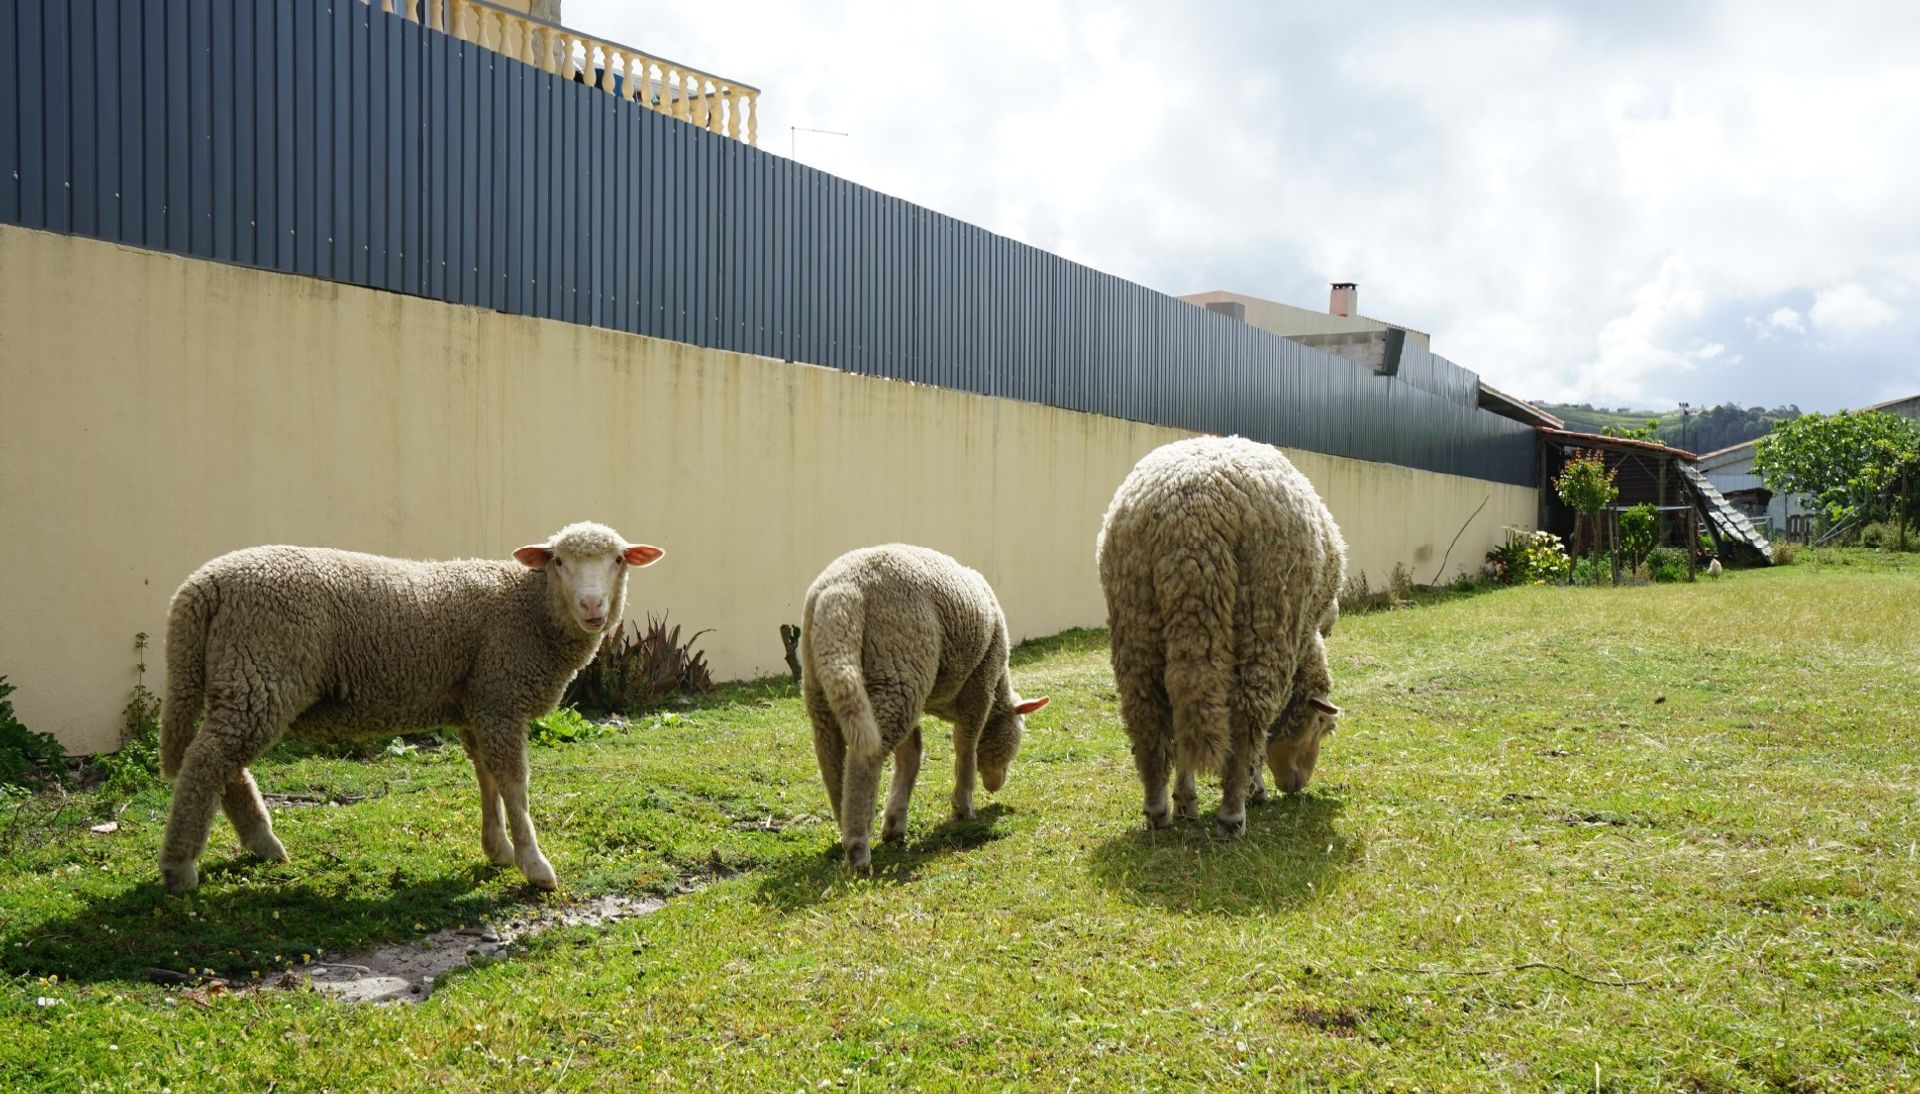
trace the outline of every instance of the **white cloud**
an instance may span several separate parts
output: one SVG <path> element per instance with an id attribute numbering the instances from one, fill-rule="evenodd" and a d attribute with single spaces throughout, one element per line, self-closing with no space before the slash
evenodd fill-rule
<path id="1" fill-rule="evenodd" d="M 621 0 L 565 0 L 567 23 L 762 86 L 761 146 L 785 155 L 790 123 L 849 131 L 851 138 L 799 135 L 798 159 L 1167 292 L 1225 287 L 1317 308 L 1331 279 L 1358 279 L 1364 312 L 1432 332 L 1436 350 L 1520 394 L 1608 402 L 1631 399 L 1846 400 L 1834 383 L 1808 390 L 1817 354 L 1844 352 L 1776 338 L 1814 326 L 1829 335 L 1897 322 L 1920 282 L 1920 218 L 1909 214 L 1920 167 L 1920 3 L 1859 0 L 1839 15 L 1813 4 L 1743 0 L 1676 6 L 1652 21 L 1634 9 L 1572 3 L 1515 16 L 1504 4 L 1386 2 L 1353 8 L 1221 0 L 1203 16 L 1149 0 L 985 0 L 971 4 L 892 5 L 873 0 L 737 0 L 718 21 L 700 6 L 639 7 Z M 1886 382 L 1894 363 L 1833 360 L 1858 385 Z M 1728 356 L 1688 349 L 1714 343 L 1753 350 L 1732 378 Z M 1768 393 L 1696 390 L 1688 384 L 1765 381 Z M 1781 299 L 1817 300 L 1811 312 L 1776 306 Z"/>
<path id="2" fill-rule="evenodd" d="M 1819 291 L 1808 317 L 1820 330 L 1841 333 L 1857 333 L 1893 322 L 1898 318 L 1898 311 L 1858 282 L 1850 282 Z"/>

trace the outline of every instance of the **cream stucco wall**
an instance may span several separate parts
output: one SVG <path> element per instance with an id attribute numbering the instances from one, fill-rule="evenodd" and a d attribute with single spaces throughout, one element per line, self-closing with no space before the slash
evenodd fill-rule
<path id="1" fill-rule="evenodd" d="M 11 678 L 21 720 L 81 750 L 112 747 L 132 675 L 134 632 L 162 640 L 167 597 L 191 568 L 223 551 L 266 542 L 329 545 L 415 557 L 499 556 L 574 519 L 599 519 L 669 555 L 632 579 L 631 612 L 663 611 L 697 629 L 720 677 L 734 679 L 784 671 L 777 625 L 797 620 L 804 587 L 825 563 L 852 546 L 903 539 L 944 549 L 982 570 L 998 589 L 1017 639 L 1104 621 L 1092 552 L 1100 518 L 1114 488 L 1140 454 L 1185 434 L 1172 429 L 870 378 L 0 226 L 0 674 Z M 1447 576 L 1476 563 L 1504 524 L 1532 522 L 1532 490 L 1307 453 L 1291 453 L 1325 495 L 1376 586 L 1400 560 L 1425 582 L 1469 512 L 1491 498 L 1454 549 Z M 164 679 L 156 650 L 148 683 Z"/>

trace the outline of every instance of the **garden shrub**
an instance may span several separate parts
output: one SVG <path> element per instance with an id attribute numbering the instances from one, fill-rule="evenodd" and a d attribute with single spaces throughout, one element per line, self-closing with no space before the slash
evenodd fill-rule
<path id="1" fill-rule="evenodd" d="M 1569 561 L 1564 547 L 1558 537 L 1547 531 L 1529 531 L 1508 527 L 1506 542 L 1487 552 L 1487 562 L 1493 566 L 1493 579 L 1506 584 L 1536 584 L 1559 583 L 1567 578 Z"/>
<path id="2" fill-rule="evenodd" d="M 1682 548 L 1662 546 L 1651 549 L 1648 553 L 1645 565 L 1652 579 L 1657 582 L 1684 581 L 1688 579 L 1688 559 L 1686 551 Z"/>
<path id="3" fill-rule="evenodd" d="M 9 697 L 16 689 L 0 675 L 0 786 L 28 789 L 63 780 L 67 767 L 67 757 L 63 747 L 51 734 L 32 731 L 19 722 Z"/>
<path id="4" fill-rule="evenodd" d="M 135 635 L 136 677 L 127 705 L 123 708 L 120 746 L 115 752 L 97 755 L 89 761 L 107 794 L 116 797 L 128 797 L 159 783 L 159 726 L 161 699 L 143 683 L 146 668 L 144 656 L 149 644 L 146 631 Z"/>
<path id="5" fill-rule="evenodd" d="M 693 644 L 705 631 L 696 632 L 682 640 L 680 625 L 668 627 L 665 615 L 657 619 L 649 615 L 646 627 L 622 625 L 605 638 L 593 661 L 572 681 L 563 698 L 563 706 L 628 714 L 637 713 L 677 700 L 683 701 L 712 690 L 713 683 L 703 652 L 693 651 Z"/>

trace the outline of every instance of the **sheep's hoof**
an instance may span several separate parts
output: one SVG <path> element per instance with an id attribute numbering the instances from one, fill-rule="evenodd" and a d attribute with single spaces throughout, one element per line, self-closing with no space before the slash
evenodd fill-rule
<path id="1" fill-rule="evenodd" d="M 904 842 L 907 838 L 907 824 L 905 818 L 901 818 L 897 821 L 889 817 L 883 828 L 882 837 L 882 842 Z"/>
<path id="2" fill-rule="evenodd" d="M 970 798 L 964 801 L 956 799 L 953 804 L 952 816 L 955 821 L 968 821 L 974 819 L 976 811 Z"/>
<path id="3" fill-rule="evenodd" d="M 871 874 L 871 867 L 870 850 L 865 843 L 849 845 L 846 849 L 846 863 L 850 871 L 857 876 L 867 876 Z"/>
<path id="4" fill-rule="evenodd" d="M 160 865 L 160 871 L 164 885 L 170 892 L 181 893 L 196 890 L 198 881 L 197 866 L 192 860 L 184 863 L 170 864 L 163 861 Z"/>
<path id="5" fill-rule="evenodd" d="M 1224 817 L 1217 817 L 1212 833 L 1215 838 L 1221 840 L 1230 840 L 1238 838 L 1244 835 L 1246 830 L 1246 819 L 1242 817 L 1231 819 Z"/>
<path id="6" fill-rule="evenodd" d="M 521 871 L 529 883 L 542 890 L 552 891 L 557 889 L 557 876 L 549 863 L 539 852 L 535 851 L 528 855 L 520 864 Z"/>
<path id="7" fill-rule="evenodd" d="M 281 842 L 270 832 L 261 832 L 246 838 L 243 842 L 248 851 L 262 860 L 277 862 L 289 861 L 290 857 Z"/>
<path id="8" fill-rule="evenodd" d="M 1269 798 L 1268 790 L 1261 784 L 1256 784 L 1249 790 L 1247 798 L 1249 804 L 1256 805 L 1265 804 Z"/>
<path id="9" fill-rule="evenodd" d="M 1201 818 L 1196 799 L 1181 800 L 1176 803 L 1175 814 L 1179 819 L 1189 821 L 1196 821 Z"/>
<path id="10" fill-rule="evenodd" d="M 1172 820 L 1171 811 L 1164 810 L 1147 810 L 1145 813 L 1148 829 L 1153 830 L 1165 829 L 1171 826 Z"/>
<path id="11" fill-rule="evenodd" d="M 503 841 L 496 843 L 490 843 L 483 839 L 483 851 L 490 862 L 494 865 L 500 867 L 507 867 L 516 865 L 515 854 L 510 844 Z"/>

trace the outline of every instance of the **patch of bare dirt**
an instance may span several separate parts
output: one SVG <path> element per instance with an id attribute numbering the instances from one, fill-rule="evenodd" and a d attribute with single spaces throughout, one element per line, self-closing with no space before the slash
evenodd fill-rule
<path id="1" fill-rule="evenodd" d="M 345 1003 L 414 1003 L 428 998 L 439 978 L 480 958 L 504 957 L 515 942 L 546 929 L 570 926 L 598 926 L 652 913 L 665 906 L 660 898 L 609 895 L 583 902 L 546 908 L 534 908 L 510 920 L 484 925 L 443 929 L 416 941 L 385 946 L 335 962 L 317 963 L 296 970 L 304 983 Z"/>

